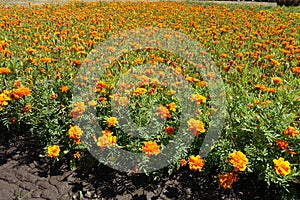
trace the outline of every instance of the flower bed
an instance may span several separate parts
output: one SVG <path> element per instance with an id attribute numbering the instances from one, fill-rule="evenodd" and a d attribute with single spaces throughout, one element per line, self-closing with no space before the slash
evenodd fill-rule
<path id="1" fill-rule="evenodd" d="M 225 189 L 230 189 L 238 179 L 240 174 L 257 174 L 260 179 L 288 190 L 290 184 L 299 181 L 299 102 L 300 98 L 299 87 L 300 73 L 299 12 L 281 8 L 266 10 L 255 7 L 240 7 L 216 5 L 202 5 L 171 2 L 143 3 L 122 2 L 116 3 L 105 3 L 101 2 L 89 3 L 74 2 L 63 5 L 22 6 L 1 7 L 0 64 L 1 88 L 0 98 L 1 120 L 2 126 L 30 131 L 38 141 L 45 145 L 45 156 L 54 161 L 68 159 L 73 169 L 97 165 L 89 150 L 96 147 L 97 155 L 108 154 L 101 162 L 107 164 L 120 165 L 121 161 L 117 159 L 121 154 L 108 152 L 114 148 L 141 155 L 141 162 L 130 166 L 131 173 L 146 172 L 155 177 L 159 176 L 159 168 L 155 171 L 147 171 L 147 166 L 152 165 L 151 160 L 164 156 L 169 144 L 174 144 L 174 154 L 167 160 L 161 157 L 160 163 L 166 162 L 170 172 L 186 165 L 193 171 L 200 173 L 212 173 L 216 175 L 216 181 Z M 185 59 L 173 52 L 162 49 L 138 49 L 140 40 L 133 44 L 136 50 L 123 53 L 120 58 L 111 58 L 111 62 L 101 66 L 105 73 L 90 80 L 89 56 L 93 49 L 100 49 L 114 34 L 128 33 L 132 30 L 146 27 L 173 30 L 189 36 L 207 52 L 200 55 L 210 55 L 218 71 L 201 74 L 198 68 L 207 69 L 210 62 L 197 67 L 187 60 L 194 56 L 189 52 L 185 52 Z M 217 140 L 209 146 L 210 151 L 207 155 L 199 154 L 203 142 L 209 136 L 208 131 L 214 116 L 222 107 L 226 107 L 226 113 L 221 113 L 225 120 Z M 223 80 L 226 103 L 216 108 L 210 86 L 218 81 L 218 72 Z M 191 89 L 188 96 L 182 95 L 186 100 L 184 104 L 180 102 L 181 82 L 172 82 L 171 76 L 184 78 L 180 80 L 189 84 Z M 93 98 L 86 98 L 90 93 L 86 90 L 85 85 L 92 85 Z M 188 147 L 185 140 L 175 140 L 179 137 L 194 138 Z M 97 123 L 101 129 L 98 133 L 91 126 Z M 111 53 L 118 51 L 112 46 L 106 50 Z M 132 77 L 129 81 L 122 77 L 129 73 Z M 90 111 L 95 111 L 98 115 L 91 117 Z M 163 41 L 167 41 L 172 36 L 166 35 Z M 127 125 L 132 122 L 138 126 Z M 130 130 L 137 135 L 130 135 Z"/>

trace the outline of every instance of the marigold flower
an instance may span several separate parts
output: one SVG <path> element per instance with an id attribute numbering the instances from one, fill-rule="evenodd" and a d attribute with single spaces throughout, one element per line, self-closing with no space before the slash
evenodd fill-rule
<path id="1" fill-rule="evenodd" d="M 143 88 L 138 88 L 134 91 L 133 95 L 135 96 L 145 94 L 147 91 L 147 89 Z"/>
<path id="2" fill-rule="evenodd" d="M 300 73 L 300 67 L 292 67 L 291 71 L 294 73 Z"/>
<path id="3" fill-rule="evenodd" d="M 85 110 L 85 106 L 84 102 L 78 102 L 74 104 L 74 107 L 72 111 L 71 112 L 71 117 L 73 117 L 75 119 L 79 119 L 81 117 Z"/>
<path id="4" fill-rule="evenodd" d="M 192 130 L 193 131 L 195 136 L 197 137 L 199 133 L 199 132 L 204 133 L 205 131 L 204 127 L 204 123 L 202 121 L 194 119 L 195 118 L 191 118 L 188 122 L 188 126 L 189 126 L 188 130 Z"/>
<path id="5" fill-rule="evenodd" d="M 174 132 L 174 128 L 173 128 L 170 126 L 169 126 L 165 128 L 165 130 L 168 136 L 169 134 L 169 136 L 172 135 Z"/>
<path id="6" fill-rule="evenodd" d="M 172 103 L 168 104 L 169 111 L 170 110 L 175 112 L 177 107 L 177 106 L 173 101 Z"/>
<path id="7" fill-rule="evenodd" d="M 70 127 L 70 128 L 68 132 L 68 135 L 70 139 L 73 139 L 76 144 L 80 144 L 80 138 L 83 132 L 81 128 L 77 126 L 74 126 Z"/>
<path id="8" fill-rule="evenodd" d="M 193 155 L 189 157 L 189 168 L 193 171 L 198 171 L 200 172 L 204 166 L 204 160 L 199 156 L 201 155 L 193 156 Z"/>
<path id="9" fill-rule="evenodd" d="M 108 130 L 106 130 L 102 131 L 102 133 L 103 135 L 98 138 L 97 143 L 97 147 L 98 145 L 101 149 L 102 151 L 105 147 L 110 146 L 115 146 L 116 144 L 116 136 L 112 136 L 113 132 L 112 132 Z"/>
<path id="10" fill-rule="evenodd" d="M 281 150 L 287 149 L 288 145 L 288 142 L 287 142 L 283 140 L 277 140 L 276 142 L 276 146 Z"/>
<path id="11" fill-rule="evenodd" d="M 47 58 L 41 58 L 40 62 L 41 61 L 43 63 L 50 63 L 54 61 L 54 60 L 55 59 L 51 58 L 45 57 Z"/>
<path id="12" fill-rule="evenodd" d="M 274 159 L 273 161 L 274 165 L 274 169 L 277 174 L 279 175 L 279 174 L 283 176 L 285 176 L 289 174 L 290 174 L 291 170 L 290 168 L 290 164 L 289 162 L 284 160 L 285 159 L 281 157 L 278 159 Z"/>
<path id="13" fill-rule="evenodd" d="M 19 87 L 21 88 L 18 88 L 14 90 L 13 89 L 13 94 L 14 98 L 18 99 L 19 98 L 23 98 L 25 96 L 30 96 L 31 94 L 31 92 L 29 88 L 25 88 Z"/>
<path id="14" fill-rule="evenodd" d="M 61 91 L 65 93 L 67 93 L 69 89 L 68 86 L 63 85 L 61 88 Z"/>
<path id="15" fill-rule="evenodd" d="M 237 181 L 238 181 L 238 175 L 233 173 L 234 172 L 229 172 L 231 173 L 225 173 L 224 175 L 218 174 L 219 184 L 221 186 L 225 189 L 230 189 L 232 188 L 232 184 Z"/>
<path id="16" fill-rule="evenodd" d="M 181 159 L 179 163 L 180 163 L 180 166 L 186 166 L 187 164 L 187 163 L 186 159 L 182 158 L 184 159 Z"/>
<path id="17" fill-rule="evenodd" d="M 228 162 L 234 166 L 234 171 L 245 171 L 247 163 L 248 163 L 248 160 L 245 154 L 244 154 L 240 151 L 235 151 L 229 155 L 229 159 L 230 158 Z"/>
<path id="18" fill-rule="evenodd" d="M 277 77 L 272 77 L 274 78 L 271 78 L 274 84 L 275 83 L 282 83 L 283 82 L 281 78 Z"/>
<path id="19" fill-rule="evenodd" d="M 161 116 L 162 118 L 166 120 L 166 119 L 171 117 L 171 115 L 167 107 L 166 107 L 162 105 L 160 105 L 157 109 L 157 114 Z"/>
<path id="20" fill-rule="evenodd" d="M 73 155 L 75 159 L 79 159 L 81 155 L 80 154 L 78 151 Z"/>
<path id="21" fill-rule="evenodd" d="M 7 74 L 11 72 L 12 71 L 8 68 L 5 68 L 1 67 L 0 70 L 0 74 Z"/>
<path id="22" fill-rule="evenodd" d="M 12 98 L 8 97 L 5 93 L 1 93 L 0 96 L 0 108 L 5 105 L 8 105 L 8 101 L 12 100 L 10 99 Z"/>
<path id="23" fill-rule="evenodd" d="M 160 145 L 158 145 L 154 140 L 153 142 L 151 141 L 147 142 L 144 142 L 143 147 L 142 145 L 142 150 L 146 155 L 147 156 L 154 155 L 158 155 L 160 152 Z"/>
<path id="24" fill-rule="evenodd" d="M 109 117 L 107 120 L 107 126 L 109 127 L 113 126 L 116 127 L 117 123 L 118 123 L 117 118 L 113 117 Z"/>
<path id="25" fill-rule="evenodd" d="M 52 157 L 50 158 L 54 158 L 58 157 L 58 156 L 60 152 L 60 147 L 57 145 L 51 145 L 53 146 L 48 146 L 47 156 Z"/>
<path id="26" fill-rule="evenodd" d="M 288 128 L 283 131 L 283 134 L 287 135 L 291 135 L 293 138 L 300 133 L 299 132 L 296 128 L 289 126 L 288 127 Z"/>
<path id="27" fill-rule="evenodd" d="M 190 100 L 197 102 L 197 104 L 204 103 L 206 102 L 206 97 L 203 96 L 199 94 L 192 94 Z"/>

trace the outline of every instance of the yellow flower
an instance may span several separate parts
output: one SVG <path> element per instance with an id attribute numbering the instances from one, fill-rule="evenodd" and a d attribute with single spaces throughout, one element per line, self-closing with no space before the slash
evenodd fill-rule
<path id="1" fill-rule="evenodd" d="M 193 94 L 190 99 L 191 100 L 197 102 L 197 104 L 204 103 L 206 102 L 206 97 L 203 96 L 199 94 Z"/>
<path id="2" fill-rule="evenodd" d="M 177 107 L 177 105 L 173 102 L 168 105 L 169 109 L 170 110 L 175 112 Z"/>
<path id="3" fill-rule="evenodd" d="M 113 126 L 116 127 L 117 123 L 118 123 L 117 118 L 113 117 L 109 117 L 107 120 L 107 126 L 109 127 Z"/>
<path id="4" fill-rule="evenodd" d="M 134 91 L 133 96 L 142 95 L 140 94 L 144 94 L 148 91 L 144 88 L 138 88 Z"/>
<path id="5" fill-rule="evenodd" d="M 240 151 L 235 151 L 229 155 L 230 161 L 229 159 L 229 163 L 233 165 L 234 166 L 234 170 L 237 171 L 245 171 L 247 163 L 248 163 L 248 160 L 245 154 L 244 154 Z"/>
<path id="6" fill-rule="evenodd" d="M 2 107 L 4 105 L 8 105 L 8 101 L 9 101 L 12 99 L 5 94 L 6 93 L 1 93 L 0 96 L 0 107 Z"/>
<path id="7" fill-rule="evenodd" d="M 59 146 L 55 145 L 51 146 L 48 147 L 47 155 L 52 158 L 56 158 L 59 154 L 60 153 L 60 149 Z"/>
<path id="8" fill-rule="evenodd" d="M 276 173 L 282 175 L 282 176 L 286 176 L 286 175 L 290 174 L 291 171 L 290 167 L 290 163 L 289 162 L 284 160 L 285 159 L 281 157 L 278 159 L 274 159 L 273 161 L 274 165 L 274 169 Z"/>
<path id="9" fill-rule="evenodd" d="M 199 156 L 201 155 L 196 155 L 198 156 L 190 156 L 189 161 L 189 168 L 194 171 L 199 171 L 199 173 L 202 169 L 204 165 L 204 160 Z"/>

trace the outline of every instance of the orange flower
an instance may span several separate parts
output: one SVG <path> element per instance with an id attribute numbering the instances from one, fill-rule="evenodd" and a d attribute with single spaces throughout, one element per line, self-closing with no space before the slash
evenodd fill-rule
<path id="1" fill-rule="evenodd" d="M 102 81 L 98 81 L 96 85 L 98 87 L 96 88 L 103 89 L 107 88 L 107 85 Z"/>
<path id="2" fill-rule="evenodd" d="M 271 78 L 274 84 L 275 83 L 282 83 L 283 82 L 281 78 L 277 77 L 272 77 L 274 78 Z"/>
<path id="3" fill-rule="evenodd" d="M 161 116 L 162 118 L 166 120 L 166 119 L 171 117 L 171 115 L 167 107 L 160 105 L 157 109 L 157 114 Z"/>
<path id="4" fill-rule="evenodd" d="M 173 134 L 174 132 L 174 128 L 173 128 L 169 126 L 168 127 L 167 126 L 165 130 L 167 134 L 168 136 L 169 134 L 169 136 Z"/>
<path id="5" fill-rule="evenodd" d="M 300 133 L 299 132 L 296 128 L 289 126 L 288 127 L 288 128 L 283 131 L 283 134 L 287 135 L 291 135 L 293 138 Z"/>
<path id="6" fill-rule="evenodd" d="M 196 103 L 198 104 L 207 102 L 206 101 L 206 97 L 203 96 L 199 94 L 192 94 L 190 100 L 198 102 Z"/>
<path id="7" fill-rule="evenodd" d="M 236 56 L 237 57 L 242 58 L 243 57 L 243 53 L 239 52 L 241 53 L 237 53 Z"/>
<path id="8" fill-rule="evenodd" d="M 220 55 L 221 58 L 225 58 L 228 57 L 229 54 L 224 53 Z"/>
<path id="9" fill-rule="evenodd" d="M 281 150 L 287 149 L 288 145 L 288 142 L 281 140 L 277 140 L 276 142 L 276 146 Z"/>
<path id="10" fill-rule="evenodd" d="M 148 142 L 144 142 L 143 147 L 142 145 L 142 150 L 146 155 L 147 156 L 154 155 L 158 155 L 160 152 L 160 145 L 159 145 L 154 141 L 155 142 L 150 141 Z"/>
<path id="11" fill-rule="evenodd" d="M 25 96 L 30 96 L 31 94 L 31 92 L 29 88 L 24 88 L 20 87 L 20 88 L 14 90 L 13 93 L 14 98 L 18 99 L 19 98 L 23 98 Z"/>
<path id="12" fill-rule="evenodd" d="M 98 145 L 101 149 L 102 151 L 105 147 L 110 146 L 115 146 L 116 144 L 116 136 L 112 136 L 113 132 L 112 132 L 108 130 L 106 130 L 102 131 L 102 133 L 103 135 L 98 138 L 97 143 L 97 147 Z"/>
<path id="13" fill-rule="evenodd" d="M 189 168 L 193 171 L 199 171 L 199 173 L 202 169 L 204 165 L 204 160 L 199 156 L 201 155 L 193 156 L 194 155 L 190 156 L 189 161 Z"/>
<path id="14" fill-rule="evenodd" d="M 138 88 L 134 91 L 133 96 L 142 95 L 140 94 L 144 94 L 148 91 L 144 88 Z"/>
<path id="15" fill-rule="evenodd" d="M 116 127 L 117 123 L 118 123 L 117 118 L 113 117 L 109 117 L 107 120 L 107 126 L 109 127 L 113 126 Z"/>
<path id="16" fill-rule="evenodd" d="M 85 110 L 85 106 L 84 102 L 77 102 L 79 103 L 75 103 L 74 106 L 73 110 L 71 112 L 71 117 L 75 119 L 79 119 L 84 112 Z"/>
<path id="17" fill-rule="evenodd" d="M 48 156 L 52 158 L 56 158 L 59 154 L 60 153 L 60 149 L 59 146 L 55 145 L 51 146 L 48 147 L 47 156 Z"/>
<path id="18" fill-rule="evenodd" d="M 1 66 L 0 70 L 0 74 L 6 74 L 10 73 L 11 70 L 8 68 L 2 68 Z"/>
<path id="19" fill-rule="evenodd" d="M 41 61 L 43 63 L 50 63 L 54 61 L 54 60 L 55 59 L 51 58 L 45 57 L 47 58 L 41 58 L 40 62 Z"/>
<path id="20" fill-rule="evenodd" d="M 294 73 L 300 73 L 300 67 L 292 67 L 291 71 Z"/>
<path id="21" fill-rule="evenodd" d="M 240 151 L 235 151 L 229 155 L 230 160 L 228 162 L 232 164 L 234 166 L 234 170 L 237 171 L 245 171 L 247 163 L 248 163 L 248 159 L 247 159 L 246 155 L 245 155 Z"/>
<path id="22" fill-rule="evenodd" d="M 73 155 L 75 159 L 79 159 L 81 155 L 80 154 L 78 151 Z"/>
<path id="23" fill-rule="evenodd" d="M 204 133 L 205 131 L 204 127 L 204 123 L 202 121 L 194 119 L 195 118 L 191 118 L 188 122 L 189 127 L 188 130 L 190 130 L 194 131 L 194 135 L 197 137 L 199 133 L 199 132 Z"/>
<path id="24" fill-rule="evenodd" d="M 233 173 L 234 172 L 229 172 L 231 173 L 225 173 L 224 175 L 218 174 L 219 184 L 221 186 L 225 189 L 230 189 L 232 188 L 232 184 L 238 180 L 238 175 Z"/>
<path id="25" fill-rule="evenodd" d="M 183 158 L 184 159 L 181 159 L 179 163 L 180 163 L 180 166 L 186 166 L 187 165 L 187 161 Z"/>
<path id="26" fill-rule="evenodd" d="M 68 134 L 69 138 L 75 140 L 73 141 L 77 144 L 80 144 L 80 138 L 83 132 L 81 128 L 77 126 L 73 126 L 69 129 Z"/>
<path id="27" fill-rule="evenodd" d="M 67 93 L 69 89 L 68 86 L 63 85 L 61 88 L 61 91 Z"/>
<path id="28" fill-rule="evenodd" d="M 273 161 L 274 165 L 274 169 L 277 174 L 279 175 L 279 174 L 283 176 L 285 176 L 289 174 L 290 174 L 291 170 L 290 168 L 290 164 L 289 162 L 284 160 L 285 159 L 281 157 L 278 159 L 274 159 Z"/>
<path id="29" fill-rule="evenodd" d="M 177 107 L 177 106 L 173 101 L 172 103 L 168 104 L 169 111 L 170 110 L 175 112 Z"/>

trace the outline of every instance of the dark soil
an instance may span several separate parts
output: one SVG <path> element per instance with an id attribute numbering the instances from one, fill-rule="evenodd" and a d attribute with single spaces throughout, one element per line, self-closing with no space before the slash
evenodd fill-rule
<path id="1" fill-rule="evenodd" d="M 1 134 L 0 145 L 0 199 L 6 200 L 15 199 L 98 199 L 153 199 L 180 199 L 178 200 L 188 199 L 279 199 L 279 195 L 275 187 L 268 188 L 264 182 L 258 182 L 255 176 L 249 177 L 240 177 L 240 180 L 234 186 L 232 190 L 225 190 L 218 185 L 216 177 L 210 176 L 205 176 L 200 173 L 191 172 L 188 168 L 183 168 L 170 176 L 165 173 L 158 182 L 151 179 L 144 174 L 128 174 L 119 172 L 103 165 L 96 168 L 83 171 L 78 170 L 74 171 L 69 170 L 66 164 L 62 164 L 58 170 L 54 170 L 51 166 L 50 160 L 46 157 L 40 157 L 39 155 L 44 153 L 43 147 L 27 136 L 18 136 L 13 139 L 8 139 L 4 137 L 3 130 L 0 130 Z"/>

